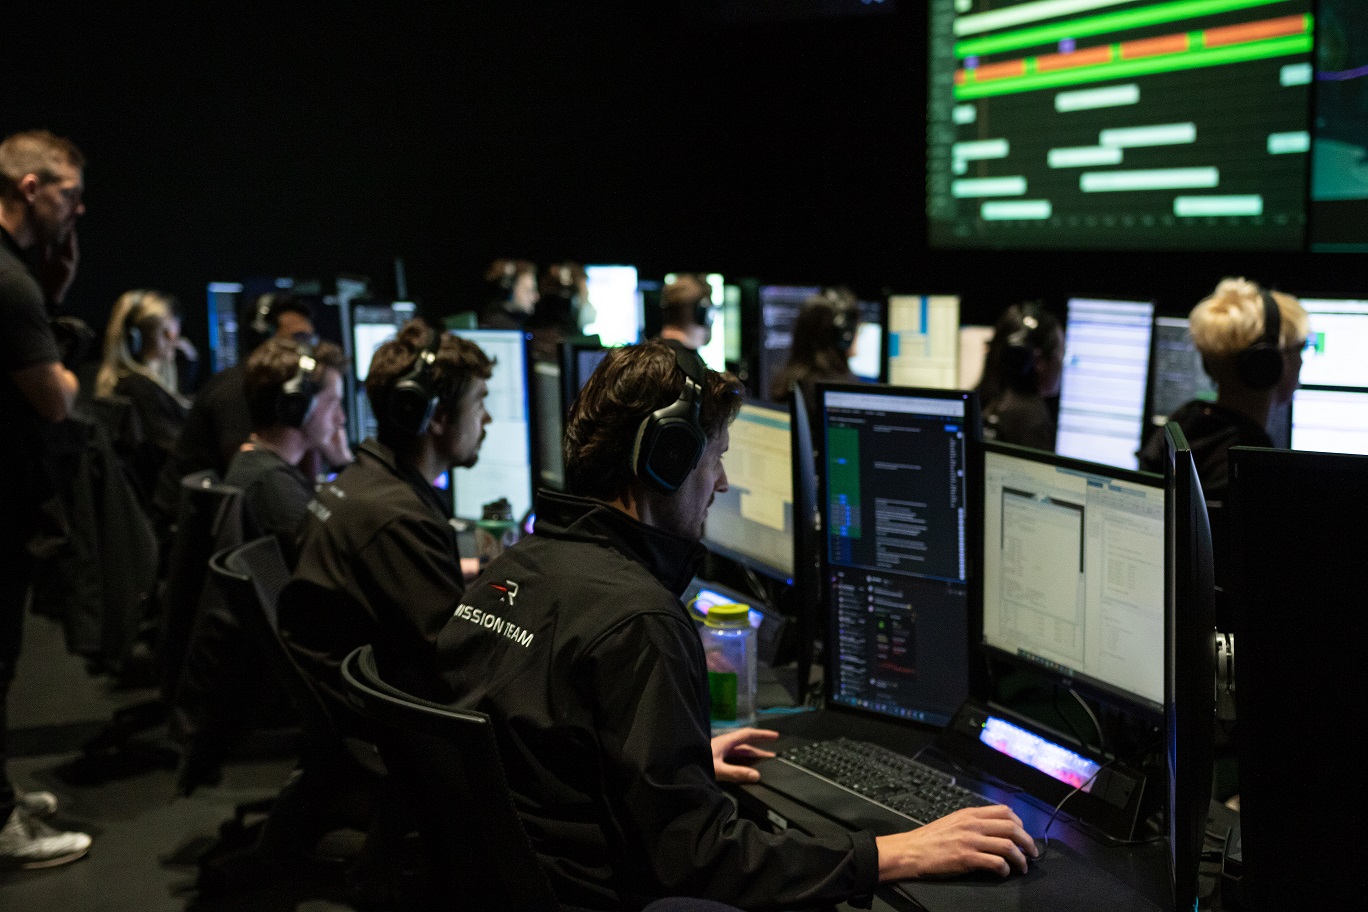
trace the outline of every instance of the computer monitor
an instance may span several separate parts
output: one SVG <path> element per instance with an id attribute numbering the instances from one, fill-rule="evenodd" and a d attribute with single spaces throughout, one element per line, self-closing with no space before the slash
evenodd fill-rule
<path id="1" fill-rule="evenodd" d="M 416 305 L 412 302 L 382 303 L 367 299 L 352 300 L 350 313 L 352 364 L 351 377 L 352 391 L 348 405 L 348 425 L 353 442 L 357 442 L 375 436 L 377 429 L 376 418 L 366 397 L 364 386 L 373 354 L 383 343 L 395 337 L 399 328 L 416 315 Z"/>
<path id="2" fill-rule="evenodd" d="M 899 719 L 946 725 L 969 692 L 968 649 L 969 547 L 976 520 L 969 508 L 969 493 L 976 485 L 974 454 L 979 417 L 974 393 L 868 385 L 817 386 L 824 467 L 819 497 L 825 539 L 822 554 L 823 595 L 828 607 L 826 702 Z"/>
<path id="3" fill-rule="evenodd" d="M 1362 872 L 1357 862 L 1368 850 L 1368 835 L 1356 813 L 1368 800 L 1359 730 L 1368 692 L 1360 667 L 1368 642 L 1363 605 L 1362 540 L 1368 508 L 1368 457 L 1232 447 L 1229 499 L 1237 647 L 1233 684 L 1238 705 L 1238 754 L 1242 851 L 1241 908 L 1250 911 L 1334 908 L 1362 889 Z M 1326 864 L 1326 847 L 1346 852 L 1344 864 Z"/>
<path id="4" fill-rule="evenodd" d="M 770 576 L 790 583 L 794 573 L 794 495 L 793 491 L 790 416 L 787 411 L 748 402 L 743 404 L 730 429 L 729 448 L 723 459 L 730 490 L 716 494 L 705 525 L 704 544 L 716 552 L 739 561 Z"/>
<path id="5" fill-rule="evenodd" d="M 1147 412 L 1151 423 L 1161 427 L 1179 407 L 1192 400 L 1215 401 L 1217 394 L 1216 385 L 1203 368 L 1202 359 L 1191 338 L 1188 319 L 1184 318 L 1156 317 L 1154 321 L 1152 347 L 1153 351 Z"/>
<path id="6" fill-rule="evenodd" d="M 817 286 L 795 286 L 763 285 L 759 289 L 760 327 L 760 344 L 758 352 L 759 372 L 758 398 L 770 400 L 770 387 L 773 379 L 788 361 L 793 335 L 793 329 L 804 302 L 821 292 Z"/>
<path id="7" fill-rule="evenodd" d="M 528 392 L 527 343 L 530 337 L 519 330 L 475 329 L 456 329 L 451 333 L 477 345 L 495 362 L 488 386 L 485 406 L 491 418 L 476 466 L 455 471 L 454 499 L 457 516 L 479 519 L 484 505 L 504 497 L 510 502 L 514 519 L 520 519 L 532 510 L 533 496 Z"/>
<path id="8" fill-rule="evenodd" d="M 711 327 L 712 331 L 709 343 L 697 351 L 707 367 L 715 371 L 725 371 L 728 354 L 728 323 L 725 312 L 726 298 L 726 286 L 722 275 L 718 273 L 700 274 L 708 285 L 713 306 Z M 668 285 L 680 277 L 676 272 L 665 275 L 664 284 Z"/>
<path id="9" fill-rule="evenodd" d="M 797 642 L 795 669 L 796 692 L 800 702 L 806 702 L 817 641 L 825 625 L 821 554 L 825 545 L 818 528 L 818 492 L 813 427 L 804 396 L 792 394 L 789 398 L 792 436 L 792 479 L 794 527 L 794 612 L 796 616 Z"/>
<path id="10" fill-rule="evenodd" d="M 243 284 L 239 282 L 208 282 L 208 336 L 211 370 L 216 373 L 236 365 L 239 360 L 239 318 L 242 306 Z"/>
<path id="11" fill-rule="evenodd" d="M 1300 381 L 1303 386 L 1317 386 L 1368 389 L 1368 315 L 1368 301 L 1312 299 L 1302 299 L 1302 304 L 1308 313 L 1311 329 L 1303 355 Z"/>
<path id="12" fill-rule="evenodd" d="M 1153 317 L 1153 303 L 1084 299 L 1071 299 L 1068 304 L 1065 353 L 1055 451 L 1063 455 L 1128 469 L 1136 469 L 1143 425 Z"/>
<path id="13" fill-rule="evenodd" d="M 984 444 L 982 548 L 982 640 L 989 653 L 1032 668 L 1070 687 L 1081 686 L 1093 695 L 1150 718 L 1160 715 L 1164 698 L 1164 603 L 1163 599 L 1164 489 L 1160 477 L 1087 463 L 1028 448 L 990 442 Z"/>
<path id="14" fill-rule="evenodd" d="M 1148 250 L 1301 249 L 1306 235 L 1314 38 L 1316 4 L 1311 0 L 1202 0 L 1198 2 L 1095 0 L 939 0 L 925 4 L 929 12 L 926 203 L 931 247 Z M 1346 78 L 1360 62 L 1349 49 L 1339 51 L 1345 70 L 1321 79 Z M 1361 103 L 1354 97 L 1339 109 L 1362 121 Z M 1344 156 L 1349 163 L 1363 150 L 1353 146 Z M 1325 46 L 1346 47 L 1344 37 Z"/>
<path id="15" fill-rule="evenodd" d="M 556 490 L 564 490 L 565 486 L 563 449 L 565 406 L 563 398 L 564 390 L 561 364 L 534 359 L 532 366 L 532 408 L 535 425 L 533 454 L 538 485 Z"/>
<path id="16" fill-rule="evenodd" d="M 1211 528 L 1193 454 L 1179 426 L 1166 425 L 1164 537 L 1164 683 L 1166 766 L 1168 775 L 1167 812 L 1171 879 L 1175 910 L 1197 910 L 1199 866 L 1202 860 L 1213 778 L 1216 662 L 1215 658 L 1214 555 Z"/>
<path id="17" fill-rule="evenodd" d="M 988 350 L 995 332 L 994 327 L 972 325 L 961 327 L 959 333 L 959 356 L 958 389 L 976 389 L 982 379 L 986 362 Z"/>
<path id="18" fill-rule="evenodd" d="M 639 341 L 643 323 L 643 306 L 638 290 L 638 276 L 636 267 L 620 265 L 590 265 L 585 267 L 588 287 L 588 302 L 593 311 L 593 319 L 582 328 L 586 335 L 597 335 L 605 346 L 633 344 Z"/>
<path id="19" fill-rule="evenodd" d="M 960 355 L 960 301 L 956 295 L 891 295 L 888 300 L 888 380 L 892 385 L 949 389 L 964 388 L 960 383 L 959 367 Z"/>
<path id="20" fill-rule="evenodd" d="M 1368 390 L 1297 389 L 1293 395 L 1292 408 L 1291 446 L 1294 450 L 1368 455 Z"/>
<path id="21" fill-rule="evenodd" d="M 861 300 L 859 304 L 860 320 L 855 339 L 855 354 L 848 359 L 848 365 L 851 372 L 861 379 L 871 382 L 881 382 L 886 379 L 884 334 L 885 308 L 881 302 Z"/>
<path id="22" fill-rule="evenodd" d="M 741 286 L 732 284 L 723 285 L 721 321 L 725 324 L 724 344 L 725 348 L 725 361 L 735 363 L 740 362 L 744 357 L 743 338 L 743 300 Z"/>
<path id="23" fill-rule="evenodd" d="M 562 381 L 562 401 L 564 413 L 568 414 L 575 398 L 610 350 L 594 343 L 569 342 L 560 344 L 561 377 Z"/>

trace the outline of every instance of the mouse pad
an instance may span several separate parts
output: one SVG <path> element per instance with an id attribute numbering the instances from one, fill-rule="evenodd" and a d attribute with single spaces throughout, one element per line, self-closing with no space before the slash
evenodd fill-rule
<path id="1" fill-rule="evenodd" d="M 1162 912 L 1153 902 L 1091 863 L 1058 840 L 1050 840 L 1044 858 L 1033 862 L 1027 874 L 1000 879 L 994 874 L 936 881 L 905 881 L 895 884 L 895 889 L 929 912 L 1036 912 L 1043 909 L 1052 912 Z"/>

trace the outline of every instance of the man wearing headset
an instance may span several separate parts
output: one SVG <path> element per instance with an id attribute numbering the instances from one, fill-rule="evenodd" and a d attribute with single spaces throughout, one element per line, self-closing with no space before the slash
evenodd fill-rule
<path id="1" fill-rule="evenodd" d="M 684 274 L 665 286 L 661 293 L 662 326 L 660 338 L 674 341 L 692 351 L 697 351 L 711 342 L 714 311 L 710 288 L 704 280 L 694 274 Z"/>
<path id="2" fill-rule="evenodd" d="M 910 833 L 877 838 L 867 833 L 818 838 L 792 831 L 775 836 L 740 818 L 717 781 L 755 782 L 760 776 L 740 761 L 770 755 L 746 742 L 773 739 L 774 733 L 748 728 L 710 740 L 708 691 L 702 644 L 679 598 L 699 565 L 704 521 L 715 493 L 728 490 L 722 458 L 741 398 L 736 378 L 706 370 L 696 354 L 673 342 L 657 341 L 611 351 L 578 396 L 566 425 L 565 447 L 568 494 L 541 493 L 535 533 L 495 559 L 469 589 L 437 638 L 440 681 L 434 697 L 491 715 L 510 789 L 543 868 L 562 903 L 592 908 L 637 908 L 662 895 L 695 896 L 746 907 L 801 907 L 852 900 L 867 903 L 877 880 L 976 870 L 1023 870 L 1036 849 L 1013 813 L 1004 807 L 964 810 Z"/>
<path id="3" fill-rule="evenodd" d="M 450 508 L 433 486 L 436 479 L 453 468 L 474 466 L 490 418 L 484 403 L 493 363 L 477 345 L 456 336 L 431 330 L 420 320 L 413 320 L 375 352 L 364 386 L 377 420 L 377 436 L 359 445 L 356 461 L 323 486 L 311 502 L 301 534 L 297 567 L 278 604 L 281 632 L 299 664 L 343 717 L 348 714 L 339 665 L 351 650 L 372 643 L 382 668 L 397 670 L 401 682 L 421 668 L 431 673 L 431 642 L 461 600 L 465 585 Z"/>

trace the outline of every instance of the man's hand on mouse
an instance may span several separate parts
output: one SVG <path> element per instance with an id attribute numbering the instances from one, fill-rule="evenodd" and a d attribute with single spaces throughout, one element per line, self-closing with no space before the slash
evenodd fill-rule
<path id="1" fill-rule="evenodd" d="M 1038 857 L 1038 849 L 1017 815 L 1004 805 L 959 810 L 913 831 L 876 838 L 879 860 L 879 881 L 885 881 L 941 875 L 952 875 L 983 871 L 997 873 L 1005 877 L 1013 871 L 1025 873 L 1029 860 Z"/>

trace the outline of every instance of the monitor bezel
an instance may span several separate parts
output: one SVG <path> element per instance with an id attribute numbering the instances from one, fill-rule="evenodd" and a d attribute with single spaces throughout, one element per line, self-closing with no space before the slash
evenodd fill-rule
<path id="1" fill-rule="evenodd" d="M 796 528 L 790 546 L 793 553 L 793 570 L 789 571 L 730 547 L 717 544 L 709 540 L 705 531 L 701 543 L 712 553 L 719 555 L 751 569 L 767 577 L 788 585 L 794 584 L 799 556 L 795 547 L 798 539 L 797 526 L 799 518 L 797 512 L 796 492 L 792 504 L 793 521 Z M 744 396 L 741 407 L 749 406 L 783 414 L 789 419 L 790 468 L 792 466 L 794 434 L 791 410 L 771 402 Z"/>
<path id="2" fill-rule="evenodd" d="M 950 723 L 954 712 L 942 724 L 905 718 L 836 701 L 834 692 L 840 653 L 831 644 L 839 642 L 836 613 L 832 608 L 829 586 L 832 575 L 827 533 L 827 473 L 821 469 L 826 459 L 826 401 L 828 393 L 854 393 L 964 402 L 965 449 L 966 551 L 966 636 L 964 660 L 967 697 L 983 692 L 987 682 L 979 663 L 972 661 L 973 647 L 982 637 L 973 609 L 981 581 L 981 566 L 972 544 L 981 538 L 981 491 L 982 461 L 981 419 L 977 394 L 973 391 L 894 386 L 887 384 L 818 382 L 815 386 L 816 416 L 811 416 L 816 480 L 816 510 L 822 524 L 816 535 L 820 578 L 818 582 L 819 615 L 826 644 L 823 680 L 823 698 L 827 707 L 858 716 L 915 728 L 940 730 Z"/>
<path id="3" fill-rule="evenodd" d="M 980 570 L 976 602 L 971 607 L 978 632 L 977 644 L 985 657 L 1003 661 L 1013 667 L 1033 672 L 1057 684 L 1149 722 L 1157 723 L 1163 720 L 1164 705 L 1088 676 L 1067 676 L 986 642 L 984 623 L 986 611 L 983 574 L 986 563 L 985 521 L 986 501 L 986 466 L 989 456 L 994 454 L 1023 459 L 1044 465 L 1092 474 L 1154 489 L 1162 494 L 1165 489 L 1164 477 L 1154 473 L 1123 469 L 1022 446 L 994 441 L 984 441 L 981 448 L 982 455 L 978 488 L 978 534 L 971 549 Z"/>
<path id="4" fill-rule="evenodd" d="M 582 386 L 578 376 L 578 359 L 580 351 L 592 351 L 603 350 L 607 347 L 597 342 L 589 341 L 563 341 L 558 345 L 561 371 L 563 417 L 568 418 L 572 406 Z"/>

